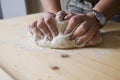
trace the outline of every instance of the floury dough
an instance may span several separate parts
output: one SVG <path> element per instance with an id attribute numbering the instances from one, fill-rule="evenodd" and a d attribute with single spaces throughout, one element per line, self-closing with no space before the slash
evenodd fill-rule
<path id="1" fill-rule="evenodd" d="M 57 17 L 55 19 L 57 28 L 59 33 L 57 36 L 52 39 L 52 41 L 50 41 L 46 38 L 48 37 L 44 37 L 44 39 L 40 39 L 36 33 L 35 31 L 31 31 L 33 32 L 32 38 L 37 45 L 42 47 L 53 48 L 64 49 L 73 48 L 80 47 L 84 47 L 87 41 L 86 41 L 80 45 L 76 45 L 74 40 L 69 40 L 69 39 L 71 35 L 71 33 L 70 33 L 66 35 L 63 34 L 64 29 L 65 29 L 68 24 L 68 21 L 67 20 L 63 21 L 59 21 Z"/>

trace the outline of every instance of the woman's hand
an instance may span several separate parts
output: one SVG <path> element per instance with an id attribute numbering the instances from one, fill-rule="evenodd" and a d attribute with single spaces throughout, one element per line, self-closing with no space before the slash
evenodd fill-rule
<path id="1" fill-rule="evenodd" d="M 59 11 L 59 12 L 55 14 L 51 13 L 47 13 L 43 16 L 45 17 L 40 17 L 40 19 L 36 21 L 34 21 L 30 26 L 29 24 L 29 29 L 32 35 L 34 31 L 35 32 L 36 32 L 40 39 L 43 39 L 46 35 L 49 40 L 50 40 L 54 39 L 52 38 L 58 35 L 58 31 L 55 23 L 55 18 L 56 16 L 59 20 L 63 21 L 61 20 L 64 20 L 64 18 L 66 15 L 67 14 L 63 11 Z"/>
<path id="2" fill-rule="evenodd" d="M 95 16 L 80 14 L 67 13 L 63 11 L 59 11 L 59 12 L 55 14 L 51 13 L 47 13 L 44 17 L 42 17 L 38 20 L 33 22 L 30 26 L 30 31 L 32 35 L 34 31 L 35 32 L 36 32 L 40 39 L 43 39 L 46 35 L 49 40 L 50 40 L 54 39 L 52 38 L 58 35 L 58 31 L 55 23 L 55 17 L 57 17 L 60 21 L 65 20 L 69 20 L 68 26 L 66 28 L 64 32 L 64 34 L 69 34 L 67 33 L 73 32 L 73 33 L 70 39 L 73 40 L 75 40 L 76 44 L 80 45 L 81 43 L 86 42 L 87 42 L 86 46 L 90 46 L 95 45 L 97 44 L 99 39 L 101 38 L 101 34 L 99 32 L 100 27 L 95 18 L 93 17 Z"/>
<path id="3" fill-rule="evenodd" d="M 57 36 L 58 32 L 55 24 L 55 14 L 50 13 L 46 13 L 44 17 L 40 17 L 40 19 L 36 21 L 35 21 L 29 26 L 30 30 L 30 31 L 33 35 L 33 32 L 36 32 L 40 39 L 42 39 L 46 36 L 49 40 L 52 40 L 53 36 Z"/>
<path id="4" fill-rule="evenodd" d="M 88 14 L 89 15 L 81 14 L 75 14 L 71 13 L 67 15 L 66 18 L 67 19 L 69 19 L 69 23 L 64 32 L 64 34 L 67 34 L 73 32 L 73 33 L 70 39 L 73 40 L 75 40 L 76 44 L 79 45 L 83 43 L 83 42 L 87 42 L 86 46 L 90 46 L 95 45 L 97 44 L 99 39 L 101 38 L 101 34 L 99 32 L 100 26 L 97 21 L 94 15 Z"/>

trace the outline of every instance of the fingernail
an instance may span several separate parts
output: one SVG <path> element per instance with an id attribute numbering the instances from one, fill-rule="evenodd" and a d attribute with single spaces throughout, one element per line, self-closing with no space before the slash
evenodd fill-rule
<path id="1" fill-rule="evenodd" d="M 64 17 L 65 21 L 68 17 L 66 16 Z"/>
<path id="2" fill-rule="evenodd" d="M 77 45 L 80 45 L 81 43 L 78 38 L 75 42 Z"/>
<path id="3" fill-rule="evenodd" d="M 57 15 L 56 18 L 60 21 L 64 20 L 63 19 L 62 20 L 61 15 Z"/>
<path id="4" fill-rule="evenodd" d="M 50 40 L 51 42 L 52 38 L 48 36 L 48 40 Z"/>
<path id="5" fill-rule="evenodd" d="M 65 30 L 64 33 L 65 35 L 68 34 L 68 31 Z"/>
<path id="6" fill-rule="evenodd" d="M 55 36 L 59 35 L 58 34 L 58 32 L 56 31 L 52 34 Z"/>

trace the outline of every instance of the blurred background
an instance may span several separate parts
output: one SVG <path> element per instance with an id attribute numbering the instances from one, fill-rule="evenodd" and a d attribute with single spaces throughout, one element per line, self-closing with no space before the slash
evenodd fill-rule
<path id="1" fill-rule="evenodd" d="M 37 13 L 43 11 L 40 1 L 41 0 L 0 0 L 0 19 L 10 18 L 14 17 L 23 16 L 30 14 Z M 68 0 L 61 0 L 63 10 L 64 8 L 65 10 L 65 5 L 67 1 Z"/>

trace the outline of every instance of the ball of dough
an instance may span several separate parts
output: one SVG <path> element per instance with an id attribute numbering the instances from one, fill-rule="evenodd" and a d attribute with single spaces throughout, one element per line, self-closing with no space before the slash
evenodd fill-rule
<path id="1" fill-rule="evenodd" d="M 65 29 L 68 24 L 68 21 L 67 20 L 61 21 L 60 22 L 56 16 L 55 20 L 56 26 L 58 30 L 58 35 L 55 37 L 50 41 L 49 41 L 45 35 L 44 39 L 40 39 L 37 35 L 35 31 L 33 31 L 33 35 L 32 36 L 34 40 L 34 41 L 38 46 L 50 48 L 65 49 L 73 48 L 80 47 L 84 47 L 85 45 L 88 41 L 89 40 L 87 40 L 81 44 L 80 45 L 76 45 L 74 40 L 71 40 L 69 39 L 72 33 L 72 32 L 66 35 L 63 34 L 64 29 Z"/>

